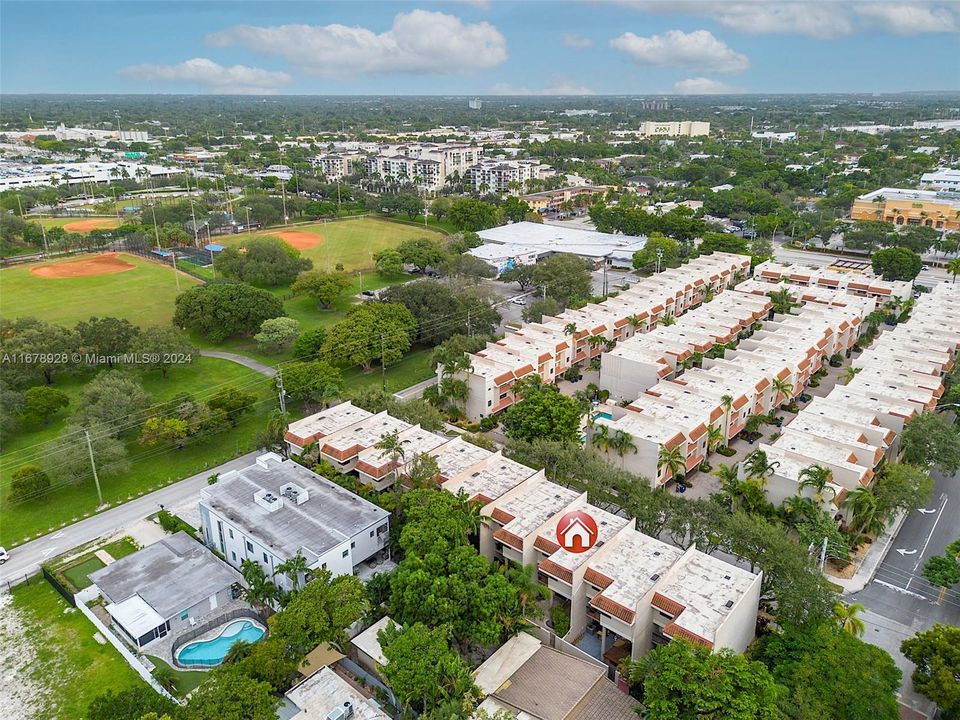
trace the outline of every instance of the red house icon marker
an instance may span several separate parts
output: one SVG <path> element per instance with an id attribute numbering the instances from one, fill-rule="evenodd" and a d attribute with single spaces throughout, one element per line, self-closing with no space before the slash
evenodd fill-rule
<path id="1" fill-rule="evenodd" d="M 588 514 L 582 511 L 571 511 L 563 516 L 558 523 L 556 533 L 558 543 L 563 549 L 573 553 L 581 553 L 590 549 L 596 542 L 598 535 L 598 528 L 594 519 Z"/>

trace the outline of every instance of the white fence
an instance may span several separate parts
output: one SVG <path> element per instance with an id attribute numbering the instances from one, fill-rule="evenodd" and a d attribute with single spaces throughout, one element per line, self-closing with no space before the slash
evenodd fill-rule
<path id="1" fill-rule="evenodd" d="M 75 594 L 76 606 L 99 631 L 104 637 L 120 654 L 136 672 L 160 694 L 174 702 L 182 704 L 180 700 L 174 697 L 164 688 L 160 685 L 138 658 L 85 604 L 99 596 L 99 591 L 95 584 Z"/>

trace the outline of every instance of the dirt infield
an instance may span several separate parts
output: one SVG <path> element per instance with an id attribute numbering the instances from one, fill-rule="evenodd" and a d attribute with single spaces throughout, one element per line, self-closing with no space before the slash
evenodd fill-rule
<path id="1" fill-rule="evenodd" d="M 116 253 L 106 253 L 100 255 L 36 267 L 30 270 L 31 274 L 44 278 L 72 278 L 93 276 L 118 273 L 136 269 L 137 266 L 123 259 Z"/>
<path id="2" fill-rule="evenodd" d="M 119 221 L 115 218 L 92 218 L 94 219 L 81 220 L 65 224 L 63 227 L 66 232 L 83 233 L 101 229 L 112 229 L 119 226 Z"/>
<path id="3" fill-rule="evenodd" d="M 274 234 L 295 249 L 300 250 L 311 248 L 323 242 L 323 238 L 316 234 L 308 232 L 298 231 L 282 231 Z"/>

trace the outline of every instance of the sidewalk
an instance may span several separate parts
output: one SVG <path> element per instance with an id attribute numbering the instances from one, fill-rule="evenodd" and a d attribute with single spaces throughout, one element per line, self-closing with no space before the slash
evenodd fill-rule
<path id="1" fill-rule="evenodd" d="M 874 541 L 854 575 L 850 578 L 841 578 L 825 575 L 830 582 L 843 588 L 843 594 L 851 594 L 861 591 L 871 582 L 879 567 L 885 558 L 891 546 L 907 516 L 906 512 L 901 512 L 887 528 L 883 534 Z"/>

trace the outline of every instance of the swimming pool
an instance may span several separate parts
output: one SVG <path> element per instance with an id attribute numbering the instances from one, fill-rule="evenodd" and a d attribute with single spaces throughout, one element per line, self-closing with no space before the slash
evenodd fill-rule
<path id="1" fill-rule="evenodd" d="M 593 414 L 594 420 L 601 418 L 608 420 L 612 420 L 613 418 L 612 413 L 605 411 L 598 411 Z"/>
<path id="2" fill-rule="evenodd" d="M 217 636 L 209 640 L 189 643 L 182 648 L 177 654 L 177 662 L 182 666 L 215 666 L 221 664 L 229 649 L 235 642 L 242 641 L 251 643 L 256 642 L 264 636 L 265 630 L 257 624 L 250 620 L 236 620 L 223 627 Z"/>

